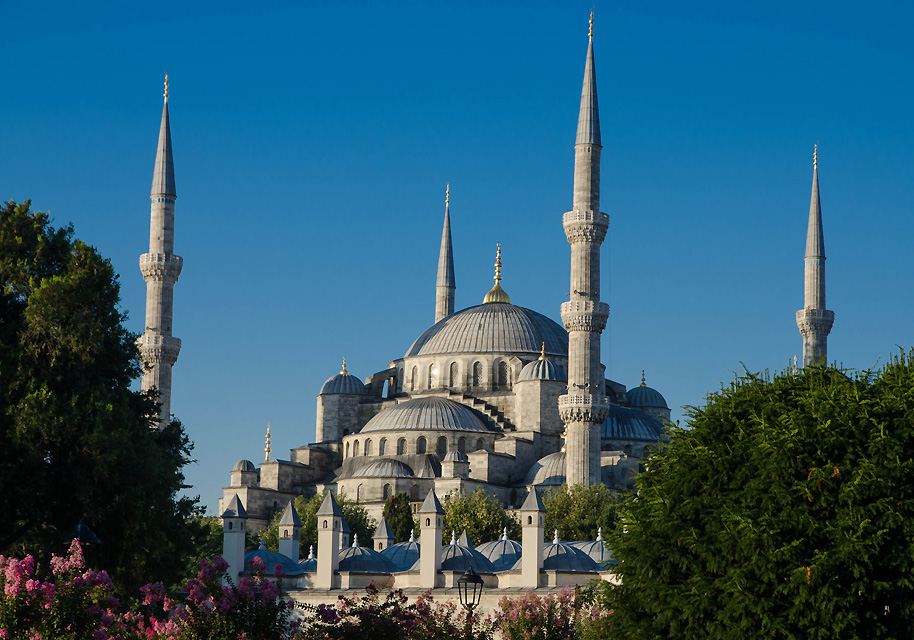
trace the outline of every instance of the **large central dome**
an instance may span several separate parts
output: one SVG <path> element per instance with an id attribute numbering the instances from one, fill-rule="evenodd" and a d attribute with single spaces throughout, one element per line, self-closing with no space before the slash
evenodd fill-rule
<path id="1" fill-rule="evenodd" d="M 566 331 L 558 324 L 545 316 L 534 311 L 507 303 L 487 303 L 459 311 L 443 319 L 425 331 L 410 347 L 405 357 L 428 355 L 465 353 L 522 353 L 539 354 L 544 342 L 546 354 L 568 357 L 568 337 Z"/>

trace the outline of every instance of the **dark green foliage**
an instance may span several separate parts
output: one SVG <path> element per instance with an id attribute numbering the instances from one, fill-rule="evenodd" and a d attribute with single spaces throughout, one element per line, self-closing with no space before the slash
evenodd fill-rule
<path id="1" fill-rule="evenodd" d="M 507 527 L 509 538 L 519 540 L 521 536 L 521 526 L 505 509 L 497 497 L 489 495 L 483 488 L 479 487 L 470 495 L 448 492 L 442 505 L 445 511 L 443 529 L 443 543 L 450 543 L 451 531 L 458 537 L 465 529 L 474 545 L 496 540 L 502 536 L 503 529 Z"/>
<path id="2" fill-rule="evenodd" d="M 587 486 L 574 485 L 569 489 L 566 484 L 550 490 L 544 498 L 543 502 L 546 509 L 544 537 L 550 541 L 557 529 L 561 541 L 586 541 L 595 540 L 600 527 L 605 537 L 616 524 L 618 506 L 625 494 L 615 493 L 603 484 Z"/>
<path id="3" fill-rule="evenodd" d="M 111 264 L 91 247 L 72 237 L 72 227 L 52 229 L 47 214 L 30 211 L 30 203 L 7 202 L 0 210 L 0 488 L 0 553 L 15 555 L 39 549 L 39 566 L 46 567 L 50 553 L 65 551 L 64 536 L 83 517 L 102 542 L 85 550 L 90 566 L 107 569 L 120 589 L 132 591 L 145 581 L 160 579 L 171 583 L 182 569 L 181 557 L 190 551 L 193 540 L 184 520 L 196 511 L 195 501 L 177 496 L 185 486 L 182 471 L 192 447 L 178 421 L 160 431 L 152 427 L 157 413 L 154 394 L 134 392 L 129 386 L 141 371 L 134 335 L 123 328 L 125 317 L 119 309 L 119 285 Z"/>
<path id="4" fill-rule="evenodd" d="M 390 527 L 393 531 L 396 543 L 407 541 L 414 529 L 418 536 L 418 525 L 413 517 L 408 496 L 403 493 L 398 493 L 388 497 L 383 510 L 383 516 Z"/>
<path id="5" fill-rule="evenodd" d="M 316 557 L 317 551 L 317 513 L 327 492 L 307 499 L 303 496 L 299 496 L 294 499 L 293 504 L 303 524 L 300 542 L 300 558 L 307 558 L 312 544 Z M 360 546 L 373 546 L 373 533 L 378 524 L 369 517 L 364 507 L 355 500 L 351 500 L 344 494 L 337 494 L 335 498 L 345 520 L 353 534 L 357 534 Z M 269 527 L 261 533 L 266 548 L 278 551 L 278 523 L 283 512 L 279 511 L 274 517 Z"/>
<path id="6" fill-rule="evenodd" d="M 182 590 L 184 585 L 199 574 L 202 560 L 209 560 L 216 556 L 221 556 L 223 552 L 223 523 L 221 518 L 217 516 L 205 516 L 199 515 L 188 519 L 188 525 L 193 535 L 193 551 L 185 559 L 183 570 L 175 586 L 177 590 Z"/>
<path id="7" fill-rule="evenodd" d="M 700 638 L 704 640 L 740 638 L 909 638 L 914 636 L 914 358 L 907 352 L 877 373 L 854 376 L 822 365 L 770 378 L 748 373 L 709 398 L 706 407 L 690 410 L 689 428 L 672 428 L 670 449 L 651 457 L 646 471 L 638 477 L 639 495 L 622 506 L 623 527 L 616 528 L 610 540 L 622 584 L 609 592 L 613 638 Z"/>

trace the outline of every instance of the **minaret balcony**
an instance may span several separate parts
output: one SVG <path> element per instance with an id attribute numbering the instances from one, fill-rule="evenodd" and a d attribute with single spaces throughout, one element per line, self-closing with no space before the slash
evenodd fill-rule
<path id="1" fill-rule="evenodd" d="M 153 366 L 161 364 L 174 365 L 178 357 L 181 347 L 181 340 L 175 337 L 147 331 L 137 339 L 137 345 L 143 360 L 147 366 Z"/>
<path id="2" fill-rule="evenodd" d="M 563 422 L 567 423 L 580 422 L 585 422 L 593 424 L 602 424 L 606 419 L 609 413 L 610 407 L 609 399 L 603 395 L 579 394 L 567 394 L 558 397 L 558 407 L 560 416 Z"/>
<path id="3" fill-rule="evenodd" d="M 561 308 L 561 316 L 567 332 L 578 331 L 601 332 L 605 329 L 609 313 L 609 304 L 600 301 L 582 300 L 572 300 L 562 303 Z"/>
<path id="4" fill-rule="evenodd" d="M 796 319 L 798 327 L 803 335 L 811 334 L 815 335 L 828 334 L 833 326 L 834 320 L 834 312 L 830 310 L 808 308 L 796 311 Z"/>
<path id="5" fill-rule="evenodd" d="M 608 214 L 592 210 L 574 209 L 563 214 L 563 226 L 569 243 L 584 242 L 593 242 L 602 243 L 608 230 L 609 222 Z"/>
<path id="6" fill-rule="evenodd" d="M 140 256 L 139 261 L 139 265 L 145 281 L 166 281 L 174 284 L 178 279 L 183 267 L 183 259 L 179 256 L 173 254 L 155 253 L 145 253 Z"/>

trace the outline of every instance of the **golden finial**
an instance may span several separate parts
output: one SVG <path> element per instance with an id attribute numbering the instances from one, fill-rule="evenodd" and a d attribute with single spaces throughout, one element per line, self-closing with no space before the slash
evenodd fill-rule
<path id="1" fill-rule="evenodd" d="M 566 448 L 567 430 L 567 425 L 565 425 L 562 433 L 561 436 L 563 443 L 561 448 L 561 452 L 564 453 L 566 452 Z"/>
<path id="2" fill-rule="evenodd" d="M 167 100 L 169 96 L 168 86 L 169 88 L 168 75 L 166 71 L 165 75 L 164 86 L 164 97 L 167 102 Z"/>
<path id="3" fill-rule="evenodd" d="M 817 166 L 817 149 L 818 143 L 816 143 L 814 147 L 814 167 Z"/>
<path id="4" fill-rule="evenodd" d="M 447 183 L 446 190 L 446 210 L 449 206 L 449 183 Z"/>
<path id="5" fill-rule="evenodd" d="M 346 365 L 346 359 L 344 355 L 342 362 L 342 368 L 340 372 L 341 375 L 349 375 Z"/>
<path id="6" fill-rule="evenodd" d="M 644 387 L 648 386 L 646 385 L 645 376 L 645 372 L 646 371 L 642 370 L 642 378 L 640 386 Z"/>
<path id="7" fill-rule="evenodd" d="M 270 461 L 271 443 L 271 439 L 270 424 L 268 424 L 266 435 L 266 440 L 265 455 L 266 453 L 265 461 Z"/>
<path id="8" fill-rule="evenodd" d="M 496 302 L 503 303 L 510 303 L 510 298 L 506 292 L 501 288 L 500 281 L 502 280 L 501 273 L 501 246 L 499 242 L 497 245 L 497 252 L 495 266 L 495 277 L 494 275 L 495 284 L 492 289 L 488 292 L 484 298 L 484 303 L 492 303 Z"/>
<path id="9" fill-rule="evenodd" d="M 546 360 L 545 351 L 545 344 L 546 343 L 542 342 L 542 346 L 541 353 L 539 357 L 539 360 L 544 361 Z"/>
<path id="10" fill-rule="evenodd" d="M 592 40 L 593 34 L 594 15 L 594 11 L 593 7 L 590 14 L 589 27 L 589 36 Z"/>

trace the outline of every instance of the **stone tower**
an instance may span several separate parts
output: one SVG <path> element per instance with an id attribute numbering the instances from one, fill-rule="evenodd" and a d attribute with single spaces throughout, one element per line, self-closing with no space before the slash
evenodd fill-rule
<path id="1" fill-rule="evenodd" d="M 826 309 L 825 280 L 825 259 L 824 237 L 819 192 L 817 165 L 817 145 L 814 150 L 814 167 L 805 256 L 805 295 L 804 308 L 796 312 L 796 321 L 803 338 L 803 366 L 810 366 L 818 362 L 827 362 L 827 337 L 833 325 L 835 313 Z"/>
<path id="2" fill-rule="evenodd" d="M 593 16 L 591 12 L 589 39 L 575 149 L 573 209 L 563 215 L 563 224 L 571 249 L 571 272 L 569 300 L 561 305 L 561 316 L 569 337 L 568 374 L 568 392 L 559 397 L 559 413 L 567 428 L 566 451 L 566 479 L 569 484 L 595 484 L 601 481 L 600 456 L 600 430 L 609 408 L 604 389 L 604 374 L 601 362 L 601 334 L 606 325 L 609 312 L 608 305 L 600 301 L 600 248 L 608 229 L 609 216 L 599 210 L 601 143 L 593 46 Z"/>
<path id="3" fill-rule="evenodd" d="M 172 336 L 173 289 L 182 269 L 182 258 L 174 254 L 174 227 L 176 194 L 168 106 L 168 79 L 166 74 L 163 110 L 151 191 L 150 251 L 140 256 L 140 268 L 147 286 L 145 329 L 138 341 L 140 353 L 146 367 L 142 377 L 142 390 L 157 388 L 161 405 L 159 419 L 161 429 L 170 421 L 171 405 L 172 367 L 176 362 L 182 341 Z"/>
<path id="4" fill-rule="evenodd" d="M 446 190 L 446 204 L 442 237 L 439 259 L 436 286 L 436 296 L 435 323 L 452 314 L 454 310 L 456 286 L 449 214 L 449 183 Z"/>

